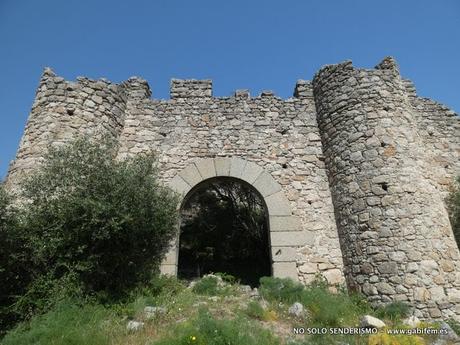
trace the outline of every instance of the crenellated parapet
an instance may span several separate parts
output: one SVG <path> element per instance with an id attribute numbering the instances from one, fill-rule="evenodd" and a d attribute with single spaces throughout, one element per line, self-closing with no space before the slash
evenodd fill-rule
<path id="1" fill-rule="evenodd" d="M 349 62 L 324 67 L 316 75 L 313 82 L 318 121 L 344 261 L 345 274 L 349 287 L 361 291 L 374 303 L 384 303 L 397 300 L 407 302 L 416 307 L 418 316 L 427 318 L 460 317 L 460 254 L 455 242 L 442 196 L 431 180 L 427 147 L 418 132 L 417 117 L 407 94 L 408 84 L 401 79 L 395 61 L 388 57 L 374 69 L 357 69 Z"/>

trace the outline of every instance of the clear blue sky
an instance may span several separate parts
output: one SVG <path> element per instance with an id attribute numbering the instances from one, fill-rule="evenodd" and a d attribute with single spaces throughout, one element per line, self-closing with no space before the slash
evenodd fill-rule
<path id="1" fill-rule="evenodd" d="M 157 0 L 77 0 L 0 0 L 0 64 L 1 68 L 0 103 L 0 178 L 5 176 L 9 162 L 15 155 L 43 68 L 50 65 L 57 74 L 71 81 L 80 75 L 92 78 L 105 77 L 117 83 L 137 74 L 149 81 L 155 98 L 168 98 L 170 78 L 212 78 L 215 96 L 228 96 L 237 88 L 248 88 L 254 96 L 264 89 L 270 89 L 283 98 L 291 96 L 297 79 L 311 79 L 316 71 L 323 65 L 351 59 L 355 66 L 370 68 L 376 65 L 384 56 L 391 55 L 397 59 L 403 75 L 415 82 L 419 95 L 432 98 L 460 112 L 460 1 L 454 0 L 393 0 L 379 1 L 363 0 L 279 1 Z"/>

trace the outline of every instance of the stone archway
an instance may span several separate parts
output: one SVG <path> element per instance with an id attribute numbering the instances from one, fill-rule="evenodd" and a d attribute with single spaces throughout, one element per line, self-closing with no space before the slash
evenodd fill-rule
<path id="1" fill-rule="evenodd" d="M 273 277 L 289 277 L 298 281 L 298 274 L 296 266 L 296 249 L 299 244 L 302 234 L 300 221 L 297 217 L 293 216 L 289 202 L 285 196 L 281 186 L 268 172 L 256 164 L 237 157 L 219 157 L 198 160 L 190 164 L 168 182 L 168 186 L 181 195 L 180 207 L 185 197 L 195 186 L 208 179 L 218 177 L 231 177 L 245 181 L 253 187 L 262 197 L 267 207 L 269 223 L 269 233 L 271 252 Z M 163 274 L 177 275 L 178 261 L 178 237 L 172 245 L 161 265 L 160 269 Z"/>

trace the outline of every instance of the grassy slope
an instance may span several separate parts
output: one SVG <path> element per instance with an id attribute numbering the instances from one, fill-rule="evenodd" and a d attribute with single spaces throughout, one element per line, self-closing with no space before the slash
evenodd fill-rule
<path id="1" fill-rule="evenodd" d="M 284 280 L 268 279 L 261 285 L 260 292 L 261 296 L 251 296 L 253 293 L 236 284 L 221 283 L 216 278 L 204 278 L 191 288 L 173 279 L 163 279 L 153 287 L 149 287 L 137 292 L 128 302 L 103 306 L 99 304 L 88 304 L 64 301 L 46 314 L 34 318 L 28 323 L 23 323 L 9 333 L 0 343 L 2 345 L 128 345 L 217 344 L 259 345 L 296 344 L 337 344 L 345 342 L 349 344 L 388 344 L 397 345 L 412 344 L 416 345 L 432 343 L 433 339 L 412 336 L 394 337 L 388 340 L 383 334 L 373 338 L 358 336 L 321 336 L 317 337 L 293 335 L 293 327 L 334 327 L 357 326 L 362 314 L 372 314 L 384 318 L 388 325 L 399 325 L 405 311 L 403 306 L 395 306 L 391 309 L 372 310 L 362 299 L 356 296 L 349 296 L 344 292 L 332 294 L 322 284 L 305 288 Z M 294 317 L 287 312 L 293 301 L 299 301 L 308 308 L 302 316 Z M 163 306 L 167 312 L 157 314 L 149 319 L 143 309 L 147 306 Z M 144 322 L 144 327 L 138 331 L 128 331 L 126 327 L 129 320 Z"/>

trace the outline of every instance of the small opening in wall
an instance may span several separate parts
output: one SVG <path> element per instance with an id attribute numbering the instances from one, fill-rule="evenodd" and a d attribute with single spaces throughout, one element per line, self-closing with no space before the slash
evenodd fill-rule
<path id="1" fill-rule="evenodd" d="M 445 165 L 444 168 L 447 169 L 449 168 L 449 165 Z"/>
<path id="2" fill-rule="evenodd" d="M 309 200 L 307 201 L 310 206 L 312 203 L 312 202 L 313 201 Z"/>
<path id="3" fill-rule="evenodd" d="M 283 135 L 287 133 L 288 131 L 288 129 L 284 128 L 280 130 L 280 133 Z"/>
<path id="4" fill-rule="evenodd" d="M 159 133 L 159 134 L 164 137 L 168 136 L 167 135 L 166 133 L 162 132 Z"/>
<path id="5" fill-rule="evenodd" d="M 282 168 L 285 169 L 287 168 L 287 164 L 285 162 L 283 165 L 282 163 Z"/>
<path id="6" fill-rule="evenodd" d="M 73 115 L 75 111 L 75 109 L 73 108 L 67 108 L 67 114 L 69 115 Z"/>
<path id="7" fill-rule="evenodd" d="M 386 145 L 386 143 L 382 142 L 381 145 L 381 147 L 385 147 Z"/>
<path id="8" fill-rule="evenodd" d="M 385 182 L 381 183 L 380 184 L 381 188 L 385 191 L 388 191 L 388 184 Z"/>

